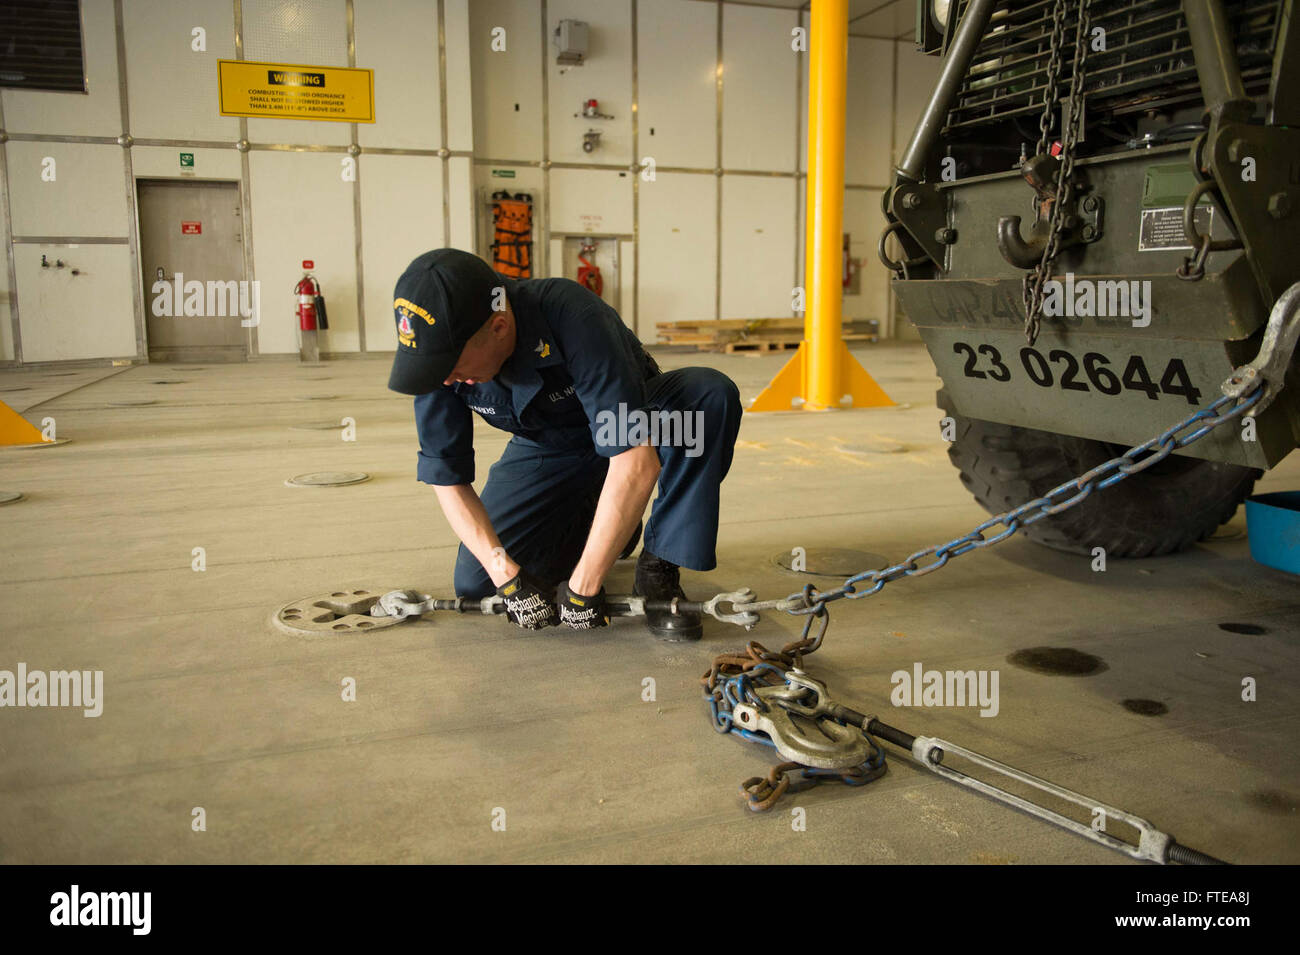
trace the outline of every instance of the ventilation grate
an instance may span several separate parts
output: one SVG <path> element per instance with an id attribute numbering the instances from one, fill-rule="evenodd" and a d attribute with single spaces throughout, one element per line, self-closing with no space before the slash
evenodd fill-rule
<path id="1" fill-rule="evenodd" d="M 79 0 L 0 0 L 0 87 L 63 92 L 87 92 L 84 62 Z"/>

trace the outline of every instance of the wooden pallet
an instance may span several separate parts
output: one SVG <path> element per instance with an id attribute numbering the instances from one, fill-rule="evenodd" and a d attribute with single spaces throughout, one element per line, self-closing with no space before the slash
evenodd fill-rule
<path id="1" fill-rule="evenodd" d="M 777 351 L 789 351 L 796 350 L 803 340 L 797 339 L 767 340 L 745 340 L 729 342 L 720 347 L 725 354 L 736 354 L 759 355 Z"/>
<path id="2" fill-rule="evenodd" d="M 740 354 L 756 356 L 776 352 L 797 350 L 803 339 L 801 334 L 799 337 L 781 338 L 758 337 L 729 342 L 712 349 L 727 354 Z M 875 342 L 879 338 L 874 334 L 843 334 L 843 341 L 858 341 Z"/>

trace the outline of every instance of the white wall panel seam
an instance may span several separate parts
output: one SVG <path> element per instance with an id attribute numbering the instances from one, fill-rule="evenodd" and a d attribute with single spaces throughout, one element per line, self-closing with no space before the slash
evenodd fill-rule
<path id="1" fill-rule="evenodd" d="M 236 149 L 238 145 L 234 142 L 222 141 L 184 140 L 148 138 L 134 138 L 132 146 L 169 146 L 216 149 Z"/>
<path id="2" fill-rule="evenodd" d="M 111 136 L 81 136 L 54 134 L 7 133 L 7 140 L 12 141 L 86 143 L 109 145 L 118 145 L 118 138 Z"/>
<path id="3" fill-rule="evenodd" d="M 248 138 L 248 119 L 240 116 L 239 123 L 241 175 L 240 184 L 243 239 L 244 279 L 251 283 L 256 282 L 253 234 L 251 190 L 251 168 Z M 242 0 L 233 0 L 235 56 L 237 60 L 244 60 Z M 247 350 L 250 360 L 260 354 L 259 322 L 247 328 Z"/>
<path id="4" fill-rule="evenodd" d="M 547 0 L 541 0 L 540 5 L 541 27 L 541 62 L 542 144 L 543 202 L 541 233 L 536 245 L 543 252 L 542 274 L 549 277 L 551 273 L 550 250 L 551 187 L 550 166 L 549 87 L 549 72 L 547 60 L 549 51 L 548 40 L 549 29 Z"/>
<path id="5" fill-rule="evenodd" d="M 439 117 L 441 147 L 439 151 L 441 168 L 443 231 L 443 240 L 446 245 L 450 243 L 451 220 L 450 205 L 450 174 L 448 152 L 448 117 L 446 39 L 445 0 L 437 0 L 437 23 L 440 103 Z"/>
<path id="6" fill-rule="evenodd" d="M 9 317 L 11 328 L 11 346 L 13 350 L 12 361 L 16 364 L 22 364 L 21 333 L 19 321 L 16 269 L 12 239 L 12 221 L 9 192 L 8 163 L 8 141 L 0 143 L 0 214 L 3 218 L 0 234 L 4 241 L 8 279 Z M 0 130 L 4 129 L 3 98 L 0 96 Z"/>
<path id="7" fill-rule="evenodd" d="M 117 137 L 79 136 L 50 134 L 12 133 L 7 135 L 8 141 L 113 145 L 119 145 Z M 133 138 L 133 146 L 167 146 L 205 148 L 239 149 L 239 142 L 177 139 Z M 289 143 L 248 142 L 248 149 L 311 152 L 328 152 L 351 153 L 351 145 L 336 145 Z M 441 157 L 444 153 L 439 149 L 425 149 L 409 147 L 384 147 L 364 146 L 357 144 L 359 154 L 373 154 L 418 155 Z M 450 157 L 474 158 L 471 150 L 447 150 L 446 155 Z M 502 164 L 531 164 L 536 165 L 536 161 L 516 160 L 474 160 L 478 162 L 496 162 Z"/>
<path id="8" fill-rule="evenodd" d="M 894 41 L 891 45 L 892 70 L 890 124 L 890 159 L 891 173 L 896 161 L 897 138 L 896 131 L 898 116 L 898 43 Z M 896 300 L 891 281 L 890 283 L 886 311 L 886 328 L 881 331 L 882 338 L 892 339 L 897 337 L 896 322 Z"/>
<path id="9" fill-rule="evenodd" d="M 136 358 L 146 357 L 146 338 L 143 299 L 142 276 L 140 271 L 138 206 L 134 179 L 131 146 L 129 101 L 125 35 L 122 0 L 114 0 L 114 14 L 120 111 L 122 134 L 123 158 L 128 220 L 129 260 L 132 271 L 131 282 L 133 317 L 136 345 Z"/>
<path id="10" fill-rule="evenodd" d="M 361 175 L 360 150 L 358 144 L 358 123 L 350 123 L 350 143 L 348 151 L 354 162 L 354 173 L 352 186 L 355 269 L 355 287 L 357 310 L 357 350 L 361 353 L 366 352 L 366 338 L 364 296 L 364 275 L 361 203 Z M 354 0 L 347 0 L 345 5 L 348 68 L 356 68 L 355 20 Z"/>
<path id="11" fill-rule="evenodd" d="M 12 133 L 7 135 L 8 141 L 112 145 L 120 145 L 117 137 L 76 136 Z M 303 144 L 297 143 L 248 142 L 248 149 L 311 152 L 326 152 L 351 153 L 350 145 Z M 239 140 L 234 142 L 178 139 L 133 138 L 133 146 L 165 146 L 236 149 L 240 148 Z M 357 145 L 360 154 L 382 154 L 442 156 L 443 150 L 400 147 L 370 147 Z M 446 155 L 450 157 L 473 158 L 472 150 L 447 150 Z M 497 162 L 503 164 L 537 164 L 536 161 L 518 160 L 474 160 L 478 162 Z"/>
<path id="12" fill-rule="evenodd" d="M 85 244 L 92 245 L 130 245 L 130 237 L 79 236 L 59 234 L 61 235 L 11 235 L 11 241 L 16 244 L 75 245 Z"/>

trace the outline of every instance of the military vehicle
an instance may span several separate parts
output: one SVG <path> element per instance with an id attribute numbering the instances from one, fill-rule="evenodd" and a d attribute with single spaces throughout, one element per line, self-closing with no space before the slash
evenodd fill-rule
<path id="1" fill-rule="evenodd" d="M 1026 529 L 1029 537 L 1058 549 L 1133 557 L 1169 553 L 1204 539 L 1230 518 L 1264 470 L 1275 465 L 1300 443 L 1300 380 L 1293 354 L 1300 310 L 1300 12 L 1286 0 L 919 0 L 916 31 L 922 51 L 944 57 L 940 77 L 882 201 L 888 224 L 878 246 L 902 311 L 918 330 L 944 383 L 937 400 L 953 421 L 949 455 L 978 501 L 993 514 L 1021 504 L 1155 436 L 1220 397 L 1223 381 L 1252 360 L 1270 381 L 1267 407 L 1255 417 L 1226 423 L 1187 449 Z"/>

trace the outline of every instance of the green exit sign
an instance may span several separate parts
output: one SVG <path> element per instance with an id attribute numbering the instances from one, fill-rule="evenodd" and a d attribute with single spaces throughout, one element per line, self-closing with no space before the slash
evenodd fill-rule
<path id="1" fill-rule="evenodd" d="M 179 155 L 180 168 L 194 168 L 194 153 L 181 152 Z"/>
<path id="2" fill-rule="evenodd" d="M 515 169 L 492 169 L 490 174 L 494 177 L 499 178 L 515 178 Z"/>

